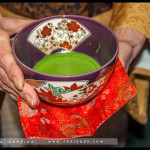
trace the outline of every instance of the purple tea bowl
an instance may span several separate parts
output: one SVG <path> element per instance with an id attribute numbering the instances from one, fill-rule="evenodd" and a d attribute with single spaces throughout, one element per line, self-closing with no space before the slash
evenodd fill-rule
<path id="1" fill-rule="evenodd" d="M 109 81 L 113 72 L 116 62 L 118 54 L 118 41 L 115 35 L 111 29 L 102 23 L 87 17 L 72 15 L 57 15 L 59 16 L 54 16 L 43 18 L 32 23 L 26 26 L 16 34 L 12 44 L 12 49 L 14 57 L 18 65 L 21 69 L 24 75 L 25 80 L 36 90 L 41 100 L 53 105 L 60 106 L 72 106 L 85 103 L 91 100 L 100 93 L 105 86 Z M 37 62 L 41 60 L 44 56 L 59 52 L 63 52 L 65 51 L 69 52 L 73 51 L 83 53 L 93 58 L 100 63 L 101 67 L 93 71 L 86 73 L 77 75 L 65 76 L 47 74 L 36 71 L 32 69 Z"/>

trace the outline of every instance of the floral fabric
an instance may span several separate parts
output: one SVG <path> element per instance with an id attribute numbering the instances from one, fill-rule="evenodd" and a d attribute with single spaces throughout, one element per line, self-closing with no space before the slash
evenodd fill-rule
<path id="1" fill-rule="evenodd" d="M 28 105 L 18 98 L 18 104 L 22 125 L 26 138 L 45 139 L 68 139 L 77 137 L 88 136 L 92 136 L 98 127 L 102 125 L 104 122 L 129 101 L 136 95 L 136 89 L 133 85 L 125 71 L 119 59 L 118 60 L 114 72 L 108 83 L 99 95 L 87 103 L 81 105 L 77 107 L 56 107 L 49 105 L 41 100 L 39 107 L 36 109 L 31 109 Z"/>
<path id="2" fill-rule="evenodd" d="M 90 17 L 94 16 L 112 8 L 112 3 L 85 3 L 87 2 L 80 3 L 68 2 L 70 3 L 62 2 L 64 3 L 58 2 L 49 2 L 41 3 L 43 2 L 21 3 L 10 3 L 6 2 L 8 3 L 0 3 L 1 6 L 14 13 L 20 15 L 30 18 L 39 19 L 44 17 L 48 17 L 54 15 L 70 15 L 70 14 L 74 15 L 78 15 Z"/>

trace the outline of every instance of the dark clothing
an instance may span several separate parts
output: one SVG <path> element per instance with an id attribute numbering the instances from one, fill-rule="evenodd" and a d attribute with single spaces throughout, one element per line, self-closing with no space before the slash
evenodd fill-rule
<path id="1" fill-rule="evenodd" d="M 93 17 L 112 8 L 112 3 L 41 3 L 35 2 L 37 3 L 0 3 L 1 6 L 6 9 L 16 14 L 30 18 L 35 19 L 40 19 L 44 17 L 48 17 L 54 15 L 77 15 L 89 17 Z"/>

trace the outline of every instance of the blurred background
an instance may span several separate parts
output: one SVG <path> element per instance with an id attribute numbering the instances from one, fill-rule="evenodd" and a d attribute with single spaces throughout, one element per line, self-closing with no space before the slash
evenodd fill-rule
<path id="1" fill-rule="evenodd" d="M 148 108 L 148 121 L 146 125 L 142 125 L 138 123 L 129 116 L 129 120 L 128 135 L 127 146 L 125 147 L 134 148 L 141 148 L 139 147 L 143 148 L 141 147 L 145 148 L 149 148 L 150 146 L 150 101 L 149 99 Z"/>

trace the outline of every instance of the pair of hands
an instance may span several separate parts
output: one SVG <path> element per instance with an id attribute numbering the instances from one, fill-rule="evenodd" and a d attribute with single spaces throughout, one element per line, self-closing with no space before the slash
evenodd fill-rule
<path id="1" fill-rule="evenodd" d="M 33 88 L 32 86 L 25 82 L 24 77 L 22 72 L 16 63 L 12 54 L 12 52 L 10 42 L 10 37 L 16 33 L 28 24 L 29 24 L 36 20 L 24 20 L 9 18 L 2 17 L 1 19 L 0 17 L 0 90 L 4 91 L 9 93 L 12 98 L 15 99 L 19 97 L 25 101 L 31 108 L 37 108 L 39 104 L 40 100 L 36 92 Z M 127 72 L 130 65 L 132 61 L 140 51 L 146 39 L 146 36 L 142 33 L 136 30 L 129 28 L 118 28 L 115 32 L 116 35 L 119 41 L 119 52 L 118 56 L 122 63 L 126 71 Z"/>

